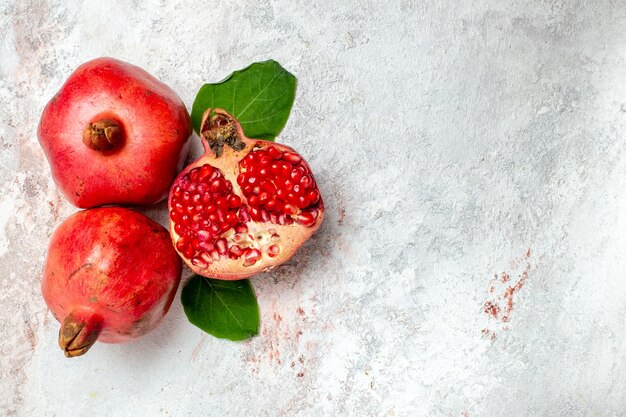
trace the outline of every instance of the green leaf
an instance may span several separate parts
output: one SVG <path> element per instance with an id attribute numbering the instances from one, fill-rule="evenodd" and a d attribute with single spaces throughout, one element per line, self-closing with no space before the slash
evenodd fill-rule
<path id="1" fill-rule="evenodd" d="M 184 310 L 190 322 L 206 332 L 216 337 L 238 341 L 246 339 L 258 334 L 259 322 L 259 310 L 256 298 L 249 280 L 229 281 L 218 280 L 194 275 L 182 290 L 181 299 Z"/>
<path id="2" fill-rule="evenodd" d="M 259 139 L 272 140 L 281 132 L 287 121 L 295 98 L 296 84 L 296 78 L 275 61 L 270 60 L 263 62 L 255 63 L 243 69 L 233 73 L 221 82 L 210 84 L 206 84 L 200 88 L 193 105 L 191 116 L 195 131 L 199 132 L 202 115 L 209 108 L 220 108 L 225 110 L 235 117 L 241 125 L 246 136 Z"/>

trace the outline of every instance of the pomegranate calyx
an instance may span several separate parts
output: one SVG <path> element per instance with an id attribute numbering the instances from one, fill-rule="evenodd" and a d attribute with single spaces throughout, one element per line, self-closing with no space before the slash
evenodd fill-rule
<path id="1" fill-rule="evenodd" d="M 74 311 L 67 316 L 63 323 L 59 333 L 59 345 L 64 352 L 66 357 L 74 357 L 82 355 L 88 351 L 97 340 L 102 329 L 102 319 L 97 315 L 84 312 L 76 312 Z"/>
<path id="2" fill-rule="evenodd" d="M 237 128 L 237 122 L 229 115 L 225 112 L 219 109 L 207 109 L 204 114 L 200 131 L 202 137 L 206 142 L 211 150 L 215 153 L 216 157 L 220 157 L 223 153 L 224 145 L 227 145 L 237 152 L 245 148 L 245 144 L 240 135 Z"/>
<path id="3" fill-rule="evenodd" d="M 88 124 L 83 133 L 83 143 L 90 148 L 97 151 L 109 151 L 115 148 L 121 144 L 123 140 L 122 130 L 117 122 L 111 119 L 102 119 Z"/>

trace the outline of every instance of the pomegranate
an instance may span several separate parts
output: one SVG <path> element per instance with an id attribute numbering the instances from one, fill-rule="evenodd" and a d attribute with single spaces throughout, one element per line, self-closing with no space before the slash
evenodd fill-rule
<path id="1" fill-rule="evenodd" d="M 81 356 L 98 340 L 108 343 L 118 343 L 133 340 L 154 329 L 170 307 L 181 277 L 182 263 L 173 248 L 167 230 L 140 213 L 125 208 L 107 207 L 86 210 L 73 214 L 52 234 L 43 274 L 42 294 L 52 313 L 62 325 L 59 334 L 59 344 L 67 357 Z"/>
<path id="2" fill-rule="evenodd" d="M 324 208 L 318 187 L 308 164 L 296 151 L 285 145 L 245 137 L 240 125 L 234 117 L 220 109 L 208 109 L 203 116 L 200 133 L 205 151 L 204 155 L 187 167 L 175 180 L 170 191 L 169 202 L 170 232 L 177 251 L 193 271 L 204 276 L 228 280 L 243 279 L 281 264 L 291 257 L 297 250 L 321 225 L 324 215 Z"/>
<path id="3" fill-rule="evenodd" d="M 188 150 L 188 140 L 191 134 L 191 120 L 183 103 L 171 89 L 140 68 L 112 58 L 99 58 L 81 65 L 69 78 L 44 109 L 38 129 L 38 138 L 49 162 L 54 180 L 67 199 L 77 207 L 86 208 L 111 204 L 152 204 L 164 198 L 174 178 L 182 167 Z"/>

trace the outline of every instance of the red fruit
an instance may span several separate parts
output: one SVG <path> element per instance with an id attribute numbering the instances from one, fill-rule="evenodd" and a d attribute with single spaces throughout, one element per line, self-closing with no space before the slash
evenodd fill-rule
<path id="1" fill-rule="evenodd" d="M 176 179 L 170 191 L 169 202 L 171 236 L 177 251 L 193 271 L 204 276 L 228 280 L 243 279 L 281 264 L 290 258 L 297 250 L 321 225 L 324 215 L 324 208 L 317 184 L 306 161 L 292 148 L 268 141 L 246 138 L 236 119 L 221 109 L 209 109 L 204 113 L 200 131 L 206 153 L 185 169 Z M 184 217 L 198 194 L 204 204 L 196 219 Z M 193 244 L 201 240 L 203 245 Z"/>
<path id="2" fill-rule="evenodd" d="M 191 133 L 191 121 L 184 104 L 171 89 L 140 68 L 111 58 L 99 58 L 81 65 L 68 79 L 57 94 L 50 100 L 42 114 L 38 130 L 39 140 L 49 162 L 54 180 L 67 199 L 75 206 L 85 208 L 111 204 L 152 204 L 164 198 L 171 183 L 183 164 L 188 150 L 188 139 Z"/>
<path id="3" fill-rule="evenodd" d="M 108 343 L 118 343 L 133 340 L 154 329 L 170 307 L 181 277 L 182 263 L 172 247 L 169 235 L 163 227 L 141 214 L 125 208 L 109 207 L 81 211 L 71 216 L 59 226 L 52 236 L 47 255 L 42 284 L 42 294 L 49 308 L 62 325 L 59 335 L 59 343 L 67 357 L 83 355 L 97 340 Z"/>

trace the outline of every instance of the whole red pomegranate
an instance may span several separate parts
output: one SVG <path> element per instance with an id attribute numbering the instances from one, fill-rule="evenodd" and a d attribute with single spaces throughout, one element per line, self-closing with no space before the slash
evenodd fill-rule
<path id="1" fill-rule="evenodd" d="M 181 169 L 188 150 L 188 139 L 191 133 L 191 121 L 184 104 L 170 88 L 140 68 L 112 58 L 98 58 L 78 67 L 44 109 L 38 129 L 39 140 L 49 162 L 54 180 L 67 199 L 77 207 L 85 208 L 111 204 L 151 204 L 163 199 L 177 173 Z"/>
<path id="2" fill-rule="evenodd" d="M 182 263 L 173 248 L 167 230 L 143 215 L 129 209 L 114 207 L 88 209 L 72 215 L 60 225 L 51 238 L 43 274 L 42 293 L 49 308 L 62 325 L 59 335 L 59 344 L 67 357 L 83 355 L 97 340 L 109 343 L 118 343 L 136 339 L 154 328 L 169 309 L 181 277 Z"/>
<path id="3" fill-rule="evenodd" d="M 287 146 L 267 141 L 246 138 L 236 119 L 221 109 L 209 109 L 204 113 L 200 131 L 206 153 L 181 172 L 172 186 L 169 198 L 170 232 L 177 251 L 193 271 L 204 276 L 228 280 L 242 279 L 272 268 L 286 261 L 321 225 L 324 215 L 324 208 L 318 187 L 308 164 L 296 151 Z"/>

